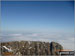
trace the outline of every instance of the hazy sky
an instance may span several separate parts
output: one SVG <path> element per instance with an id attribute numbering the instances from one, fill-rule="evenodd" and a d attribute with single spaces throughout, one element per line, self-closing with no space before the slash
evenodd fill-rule
<path id="1" fill-rule="evenodd" d="M 41 41 L 46 41 L 48 42 L 55 41 L 61 44 L 62 44 L 65 49 L 70 49 L 74 50 L 74 3 L 70 1 L 71 2 L 58 2 L 60 1 L 54 2 L 42 2 L 44 1 L 40 2 L 41 1 L 35 2 L 23 2 L 19 1 L 21 2 L 15 1 L 17 2 L 2 2 L 1 5 L 1 13 L 2 11 L 1 18 L 2 18 L 1 21 L 1 26 L 3 33 L 0 34 L 1 41 L 5 41 L 20 40 L 26 40 Z"/>

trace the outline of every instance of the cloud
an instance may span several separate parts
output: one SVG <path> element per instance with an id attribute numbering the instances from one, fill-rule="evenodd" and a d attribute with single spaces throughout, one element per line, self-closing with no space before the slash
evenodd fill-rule
<path id="1" fill-rule="evenodd" d="M 10 34 L 10 36 L 22 36 L 22 34 Z"/>
<path id="2" fill-rule="evenodd" d="M 26 36 L 35 37 L 40 36 L 36 33 L 33 33 Z"/>
<path id="3" fill-rule="evenodd" d="M 74 50 L 74 34 L 72 33 L 9 33 L 11 34 L 7 33 L 9 34 L 5 33 L 7 34 L 0 34 L 0 37 L 1 41 L 0 39 L 1 42 L 12 41 L 19 41 L 23 40 L 34 41 L 42 41 L 49 42 L 54 41 L 59 43 L 66 49 L 70 49 Z"/>

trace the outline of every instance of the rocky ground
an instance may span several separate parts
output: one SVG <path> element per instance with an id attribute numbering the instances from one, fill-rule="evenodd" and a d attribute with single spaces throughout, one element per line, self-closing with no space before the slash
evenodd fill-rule
<path id="1" fill-rule="evenodd" d="M 2 48 L 2 46 L 6 46 L 6 47 L 10 46 L 13 51 L 12 50 L 12 55 L 21 55 L 19 56 L 26 55 L 58 55 L 58 51 L 56 50 L 62 50 L 64 48 L 58 43 L 54 42 L 48 43 L 50 42 L 46 42 L 34 41 L 12 41 L 14 42 L 9 42 L 1 43 L 0 47 L 1 46 Z M 4 55 L 4 51 L 1 47 L 1 51 L 0 49 L 2 55 Z"/>

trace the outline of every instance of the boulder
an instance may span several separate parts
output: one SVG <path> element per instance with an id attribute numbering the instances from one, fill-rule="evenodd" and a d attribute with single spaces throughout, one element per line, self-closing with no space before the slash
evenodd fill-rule
<path id="1" fill-rule="evenodd" d="M 51 42 L 50 45 L 51 56 L 52 55 L 59 55 L 59 52 L 57 51 L 63 50 L 63 48 L 60 44 L 55 42 Z"/>

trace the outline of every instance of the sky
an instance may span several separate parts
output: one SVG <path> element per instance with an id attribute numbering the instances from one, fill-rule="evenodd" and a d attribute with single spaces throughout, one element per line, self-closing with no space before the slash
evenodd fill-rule
<path id="1" fill-rule="evenodd" d="M 72 49 L 73 51 L 74 47 L 74 2 L 72 1 L 68 2 L 70 1 L 65 2 L 67 1 L 62 1 L 64 2 L 60 1 L 61 2 L 57 1 L 56 2 L 48 1 L 50 2 L 44 1 L 37 1 L 39 2 L 31 1 L 33 2 L 22 1 L 24 2 L 20 1 L 21 2 L 15 1 L 7 1 L 5 2 L 1 2 L 1 27 L 3 33 L 1 33 L 0 37 L 2 40 L 0 41 L 5 41 L 20 40 L 32 40 L 36 41 L 34 40 L 39 41 L 48 41 L 46 42 L 54 41 L 58 42 L 63 45 L 65 49 Z M 73 47 L 70 47 L 71 46 Z"/>

